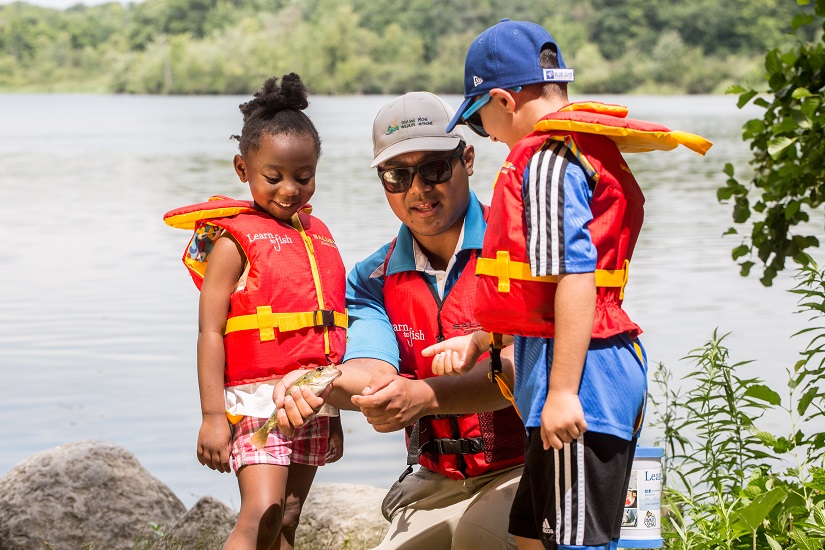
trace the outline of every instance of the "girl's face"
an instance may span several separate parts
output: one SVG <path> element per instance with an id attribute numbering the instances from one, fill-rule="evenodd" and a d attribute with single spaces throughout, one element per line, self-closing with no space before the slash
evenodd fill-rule
<path id="1" fill-rule="evenodd" d="M 315 189 L 315 177 L 318 155 L 314 141 L 310 135 L 279 134 L 263 134 L 257 150 L 249 150 L 246 156 L 236 155 L 234 159 L 235 170 L 241 180 L 249 183 L 252 197 L 256 204 L 278 220 L 288 222 L 293 215 L 311 199 Z"/>

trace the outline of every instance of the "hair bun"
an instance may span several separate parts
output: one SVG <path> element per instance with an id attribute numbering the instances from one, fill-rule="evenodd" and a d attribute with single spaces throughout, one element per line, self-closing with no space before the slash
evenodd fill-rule
<path id="1" fill-rule="evenodd" d="M 261 90 L 254 93 L 254 99 L 240 105 L 240 109 L 244 116 L 245 121 L 251 116 L 265 113 L 269 115 L 285 110 L 293 110 L 302 111 L 308 107 L 308 92 L 299 75 L 293 72 L 283 76 L 280 86 L 277 77 L 271 77 L 266 80 Z"/>

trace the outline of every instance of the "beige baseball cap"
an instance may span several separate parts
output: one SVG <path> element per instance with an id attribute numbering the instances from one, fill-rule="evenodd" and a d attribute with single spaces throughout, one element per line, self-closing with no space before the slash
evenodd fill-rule
<path id="1" fill-rule="evenodd" d="M 375 167 L 379 164 L 393 157 L 410 152 L 425 151 L 447 151 L 455 149 L 464 137 L 462 130 L 457 127 L 447 134 L 446 129 L 455 112 L 444 100 L 429 92 L 411 92 L 394 99 L 381 108 L 373 122 L 373 135 L 374 157 L 371 167 Z"/>

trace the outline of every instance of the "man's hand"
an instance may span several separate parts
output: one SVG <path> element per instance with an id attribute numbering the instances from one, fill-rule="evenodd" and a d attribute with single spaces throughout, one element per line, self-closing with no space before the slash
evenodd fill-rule
<path id="1" fill-rule="evenodd" d="M 384 433 L 400 430 L 412 424 L 424 415 L 424 397 L 419 386 L 424 382 L 407 379 L 398 375 L 384 374 L 373 378 L 364 389 L 360 395 L 352 395 L 352 403 L 359 408 L 376 431 Z"/>
<path id="2" fill-rule="evenodd" d="M 454 337 L 426 348 L 421 352 L 425 357 L 434 356 L 432 363 L 432 372 L 437 375 L 458 375 L 467 373 L 474 367 L 478 359 L 487 349 L 489 342 L 489 333 L 482 331 L 478 331 L 467 335 Z"/>
<path id="3" fill-rule="evenodd" d="M 308 387 L 293 387 L 288 394 L 286 388 L 310 369 L 301 369 L 287 373 L 276 385 L 273 391 L 273 400 L 276 404 L 278 427 L 286 436 L 291 436 L 297 428 L 301 427 L 320 410 L 332 389 L 332 384 L 326 388 L 322 394 L 316 397 Z"/>
<path id="4" fill-rule="evenodd" d="M 551 447 L 558 450 L 562 449 L 564 443 L 569 443 L 587 430 L 587 425 L 579 398 L 577 394 L 568 392 L 550 390 L 548 394 L 541 415 L 541 436 L 544 450 L 548 450 Z"/>

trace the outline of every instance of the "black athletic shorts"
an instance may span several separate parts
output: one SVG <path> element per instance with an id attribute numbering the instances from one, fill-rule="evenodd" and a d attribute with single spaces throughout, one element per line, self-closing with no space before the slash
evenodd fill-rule
<path id="1" fill-rule="evenodd" d="M 597 546 L 619 538 L 625 502 L 636 444 L 636 440 L 629 441 L 610 435 L 586 431 L 578 440 L 565 445 L 562 450 L 544 450 L 539 429 L 529 428 L 526 446 L 524 471 L 510 513 L 509 532 L 515 536 L 541 540 L 546 548 L 555 550 L 558 546 L 573 545 Z"/>

